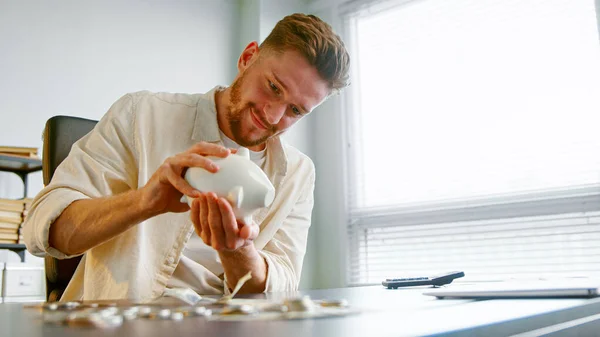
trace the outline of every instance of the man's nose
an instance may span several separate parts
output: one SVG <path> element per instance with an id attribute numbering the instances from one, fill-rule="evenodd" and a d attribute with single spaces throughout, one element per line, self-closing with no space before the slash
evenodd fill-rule
<path id="1" fill-rule="evenodd" d="M 286 106 L 285 104 L 273 103 L 268 103 L 270 104 L 266 104 L 264 109 L 266 118 L 268 122 L 272 125 L 277 125 L 283 116 L 286 110 Z"/>

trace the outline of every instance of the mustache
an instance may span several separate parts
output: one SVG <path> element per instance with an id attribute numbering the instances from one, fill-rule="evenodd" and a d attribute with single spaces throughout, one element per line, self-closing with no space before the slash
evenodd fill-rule
<path id="1" fill-rule="evenodd" d="M 248 103 L 237 108 L 231 104 L 228 108 L 228 115 L 231 122 L 239 123 L 242 119 L 246 110 L 248 113 L 252 114 L 265 126 L 268 131 L 275 132 L 277 126 L 272 124 L 267 121 L 265 116 L 261 115 L 259 111 L 256 107 L 254 103 Z"/>
<path id="2" fill-rule="evenodd" d="M 267 130 L 274 131 L 275 131 L 275 125 L 270 124 L 266 119 L 266 118 L 261 115 L 255 107 L 254 104 L 249 104 L 248 107 L 249 111 L 254 114 L 257 119 L 265 126 L 266 126 Z"/>

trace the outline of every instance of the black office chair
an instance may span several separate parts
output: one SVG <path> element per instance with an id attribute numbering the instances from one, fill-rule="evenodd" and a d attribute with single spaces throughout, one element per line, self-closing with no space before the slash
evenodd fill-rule
<path id="1" fill-rule="evenodd" d="M 54 116 L 46 122 L 43 139 L 43 177 L 44 185 L 48 185 L 50 182 L 56 169 L 69 153 L 73 144 L 93 129 L 97 121 L 82 118 L 67 116 Z M 45 261 L 45 267 L 47 291 L 47 299 L 49 302 L 58 301 L 72 277 L 76 269 L 81 257 L 77 257 L 70 259 L 59 260 L 46 254 Z"/>

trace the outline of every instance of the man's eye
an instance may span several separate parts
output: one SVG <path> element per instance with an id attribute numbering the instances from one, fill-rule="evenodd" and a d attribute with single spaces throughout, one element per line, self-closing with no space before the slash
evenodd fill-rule
<path id="1" fill-rule="evenodd" d="M 280 92 L 279 88 L 273 83 L 274 82 L 269 81 L 269 85 L 272 91 L 276 93 L 277 94 L 281 93 Z"/>
<path id="2" fill-rule="evenodd" d="M 292 110 L 294 114 L 299 116 L 300 115 L 302 114 L 300 110 L 295 106 L 292 106 Z"/>

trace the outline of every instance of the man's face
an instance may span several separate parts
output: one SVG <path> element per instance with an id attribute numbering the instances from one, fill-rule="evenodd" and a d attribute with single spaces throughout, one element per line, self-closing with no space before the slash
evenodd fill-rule
<path id="1" fill-rule="evenodd" d="M 260 145 L 273 136 L 282 133 L 324 101 L 330 91 L 326 82 L 320 76 L 315 67 L 311 66 L 300 54 L 294 51 L 287 51 L 283 53 L 270 52 L 259 56 L 255 55 L 257 59 L 250 63 L 248 67 L 242 70 L 231 87 L 230 100 L 227 115 L 229 126 L 236 142 L 240 145 L 247 147 Z"/>

